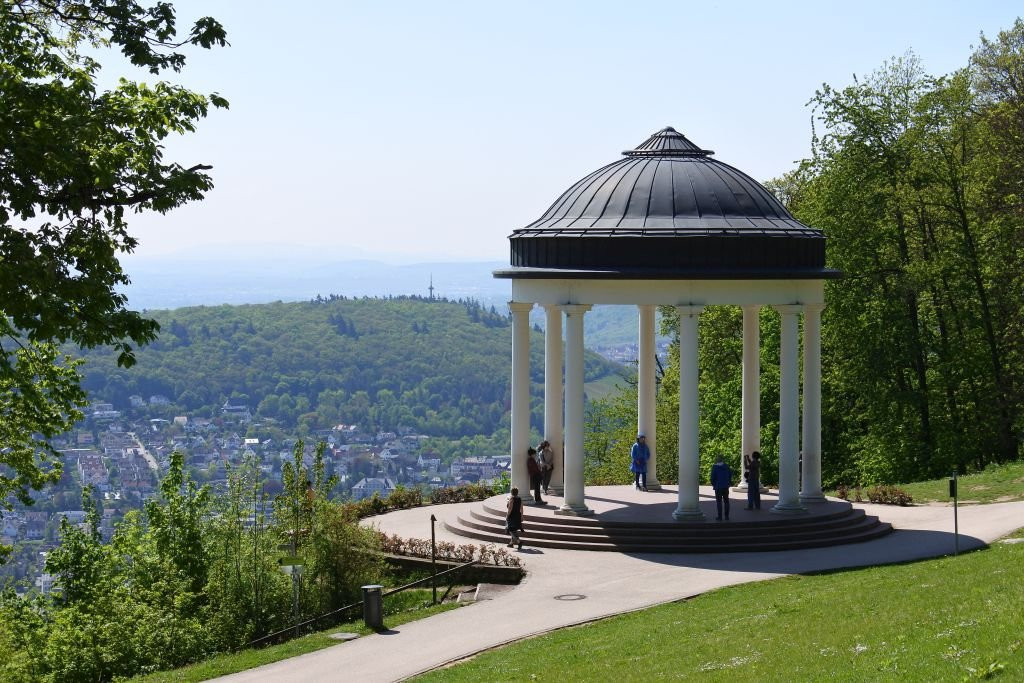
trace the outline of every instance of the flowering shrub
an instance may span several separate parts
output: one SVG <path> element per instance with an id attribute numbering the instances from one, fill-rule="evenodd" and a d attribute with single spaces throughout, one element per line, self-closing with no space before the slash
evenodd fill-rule
<path id="1" fill-rule="evenodd" d="M 860 486 L 856 486 L 853 490 L 853 502 L 864 502 L 864 494 L 868 501 L 873 503 L 906 506 L 914 504 L 912 496 L 898 487 L 886 485 L 880 485 L 863 492 Z M 837 497 L 844 500 L 850 500 L 851 493 L 850 488 L 844 485 L 839 485 L 836 490 Z"/>
<path id="2" fill-rule="evenodd" d="M 913 504 L 913 499 L 911 495 L 898 487 L 885 485 L 881 486 L 877 486 L 867 491 L 867 497 L 870 502 L 875 503 L 903 506 L 908 506 Z"/>
<path id="3" fill-rule="evenodd" d="M 457 545 L 451 542 L 441 541 L 436 543 L 436 558 L 456 562 L 468 562 L 476 558 L 481 564 L 492 564 L 498 566 L 521 567 L 520 559 L 506 550 L 490 544 L 476 546 L 472 544 Z M 427 558 L 431 556 L 431 544 L 429 540 L 413 538 L 405 539 L 394 534 L 390 535 L 378 532 L 381 550 L 385 553 Z"/>

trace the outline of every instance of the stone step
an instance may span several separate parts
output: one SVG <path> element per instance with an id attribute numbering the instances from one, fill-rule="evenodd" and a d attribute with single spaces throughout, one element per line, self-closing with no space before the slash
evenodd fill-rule
<path id="1" fill-rule="evenodd" d="M 539 531 L 564 531 L 569 533 L 606 535 L 618 533 L 623 534 L 634 534 L 640 528 L 655 531 L 660 534 L 682 536 L 699 536 L 744 535 L 756 530 L 757 533 L 791 533 L 807 531 L 836 529 L 848 526 L 866 517 L 864 510 L 852 509 L 841 513 L 811 517 L 799 516 L 776 521 L 774 513 L 763 511 L 765 522 L 737 522 L 731 521 L 727 524 L 710 524 L 706 522 L 644 522 L 639 528 L 637 522 L 602 522 L 590 519 L 588 524 L 577 524 L 578 518 L 531 515 L 524 515 L 524 525 Z M 504 526 L 504 514 L 484 505 L 482 509 L 472 508 L 469 515 L 476 521 Z"/>
<path id="2" fill-rule="evenodd" d="M 758 527 L 772 527 L 787 528 L 791 525 L 807 524 L 811 519 L 816 523 L 843 519 L 853 512 L 863 515 L 863 510 L 848 508 L 829 513 L 810 516 L 797 515 L 793 516 L 779 516 L 771 513 L 767 504 L 761 511 L 766 516 L 756 521 L 748 522 L 735 521 L 734 525 L 754 525 Z M 593 517 L 558 516 L 553 518 L 561 525 L 569 525 L 586 528 L 632 528 L 636 522 L 601 519 Z M 549 523 L 553 520 L 552 512 L 556 508 L 549 506 L 542 507 L 524 506 L 523 518 L 524 522 Z M 669 519 L 662 521 L 653 520 L 644 522 L 645 526 L 677 529 L 682 528 L 702 529 L 707 527 L 706 522 L 682 522 Z M 504 519 L 505 509 L 495 505 L 489 500 L 482 502 L 482 510 L 491 515 Z"/>
<path id="3" fill-rule="evenodd" d="M 854 533 L 839 534 L 816 538 L 765 537 L 761 539 L 738 542 L 727 539 L 712 541 L 679 538 L 660 543 L 645 542 L 639 538 L 630 539 L 626 538 L 613 540 L 591 537 L 584 540 L 553 540 L 531 536 L 528 530 L 522 537 L 525 545 L 545 548 L 598 551 L 631 552 L 715 553 L 724 552 L 757 552 L 790 550 L 838 545 L 862 542 L 881 537 L 893 531 L 891 525 L 879 521 L 875 518 L 874 523 Z M 444 521 L 445 528 L 455 534 L 474 539 L 499 544 L 508 543 L 508 534 L 490 530 L 480 530 L 464 526 L 458 522 Z"/>
<path id="4" fill-rule="evenodd" d="M 631 528 L 597 529 L 579 529 L 569 526 L 523 522 L 526 529 L 524 537 L 557 541 L 608 542 L 619 544 L 658 544 L 682 542 L 692 542 L 714 544 L 730 543 L 737 544 L 760 542 L 767 538 L 782 538 L 797 540 L 834 537 L 838 535 L 851 535 L 870 528 L 879 523 L 876 517 L 868 517 L 860 510 L 861 514 L 851 514 L 848 520 L 834 521 L 826 526 L 809 523 L 805 525 L 792 525 L 783 533 L 772 527 L 757 528 L 751 525 L 735 528 L 731 522 L 704 523 L 703 529 L 672 529 L 652 528 L 639 524 Z M 476 513 L 468 516 L 458 516 L 458 523 L 465 528 L 492 534 L 504 534 L 504 520 Z"/>
<path id="5" fill-rule="evenodd" d="M 892 526 L 848 504 L 815 507 L 808 515 L 778 516 L 765 509 L 754 517 L 748 512 L 744 521 L 715 522 L 711 521 L 677 522 L 662 519 L 673 507 L 670 501 L 658 503 L 657 509 L 645 508 L 643 502 L 607 511 L 600 516 L 582 517 L 556 515 L 554 506 L 524 508 L 524 544 L 537 547 L 628 552 L 681 552 L 685 553 L 770 551 L 817 547 L 860 542 L 880 537 L 892 531 Z M 458 535 L 494 543 L 508 543 L 501 498 L 493 498 L 475 505 L 454 519 L 445 520 L 445 528 Z"/>

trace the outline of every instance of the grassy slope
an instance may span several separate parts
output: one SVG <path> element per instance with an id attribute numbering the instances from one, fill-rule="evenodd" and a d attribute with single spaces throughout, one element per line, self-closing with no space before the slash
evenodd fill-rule
<path id="1" fill-rule="evenodd" d="M 481 655 L 461 665 L 431 673 L 418 681 L 557 680 L 611 681 L 690 678 L 703 681 L 791 680 L 800 681 L 949 681 L 998 675 L 1000 680 L 1024 680 L 1024 589 L 1024 544 L 996 544 L 989 549 L 964 555 L 901 565 L 792 577 L 722 589 L 696 598 L 553 633 Z"/>
<path id="2" fill-rule="evenodd" d="M 595 400 L 601 399 L 620 390 L 626 384 L 626 380 L 620 375 L 616 374 L 609 374 L 600 379 L 585 383 L 584 391 L 588 399 Z"/>
<path id="3" fill-rule="evenodd" d="M 981 472 L 959 477 L 958 486 L 958 497 L 961 502 L 969 502 L 985 503 L 1024 500 L 1024 460 L 1003 465 L 990 466 Z M 915 502 L 949 502 L 948 489 L 948 478 L 904 485 L 900 486 L 914 497 Z"/>
<path id="4" fill-rule="evenodd" d="M 991 503 L 1024 500 L 1024 460 L 1000 465 L 993 465 L 980 472 L 959 477 L 958 488 L 959 503 Z M 899 487 L 911 495 L 916 503 L 951 503 L 952 499 L 948 496 L 948 477 L 939 479 L 899 485 Z M 828 491 L 827 495 L 834 496 L 836 491 Z"/>

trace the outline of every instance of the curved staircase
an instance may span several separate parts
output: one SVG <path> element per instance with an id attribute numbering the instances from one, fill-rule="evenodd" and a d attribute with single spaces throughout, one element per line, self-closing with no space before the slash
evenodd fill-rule
<path id="1" fill-rule="evenodd" d="M 842 501 L 830 501 L 809 506 L 810 514 L 794 516 L 777 515 L 768 511 L 769 504 L 761 511 L 736 513 L 739 506 L 734 505 L 733 521 L 676 522 L 671 520 L 671 505 L 636 506 L 632 509 L 613 510 L 590 517 L 563 516 L 554 514 L 555 506 L 524 506 L 524 544 L 535 547 L 599 551 L 696 553 L 792 550 L 861 542 L 884 536 L 892 531 L 892 526 Z M 445 528 L 458 535 L 494 543 L 506 543 L 509 538 L 504 527 L 504 498 L 495 497 L 474 505 L 455 519 L 444 520 Z"/>

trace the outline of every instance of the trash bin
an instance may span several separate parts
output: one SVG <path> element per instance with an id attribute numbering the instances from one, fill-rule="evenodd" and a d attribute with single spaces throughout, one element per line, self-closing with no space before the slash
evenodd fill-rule
<path id="1" fill-rule="evenodd" d="M 382 585 L 367 585 L 362 587 L 363 595 L 363 615 L 364 623 L 367 627 L 375 630 L 379 630 L 383 628 Z"/>

